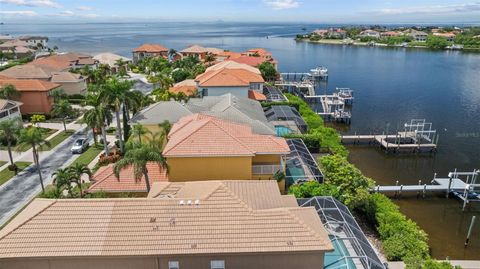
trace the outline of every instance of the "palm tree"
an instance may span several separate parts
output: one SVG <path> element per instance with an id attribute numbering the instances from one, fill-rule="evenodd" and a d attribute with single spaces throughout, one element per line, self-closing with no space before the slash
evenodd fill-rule
<path id="1" fill-rule="evenodd" d="M 67 189 L 68 193 L 69 193 L 70 197 L 73 197 L 72 187 L 72 183 L 78 181 L 77 176 L 73 173 L 67 168 L 63 169 L 59 169 L 51 175 L 55 176 L 54 177 L 53 183 L 54 183 L 57 189 L 61 192 L 65 189 Z"/>
<path id="2" fill-rule="evenodd" d="M 1 139 L 7 142 L 7 146 L 9 158 L 11 163 L 12 167 L 15 167 L 13 160 L 11 148 L 12 147 L 12 143 L 15 142 L 18 135 L 23 126 L 19 119 L 11 118 L 0 122 L 0 135 Z M 15 171 L 16 173 L 16 168 Z"/>
<path id="3" fill-rule="evenodd" d="M 205 62 L 208 63 L 215 61 L 216 59 L 214 55 L 210 53 L 207 53 L 205 57 Z"/>
<path id="4" fill-rule="evenodd" d="M 131 91 L 130 91 L 132 84 L 130 81 L 124 80 L 119 80 L 115 77 L 108 80 L 101 88 L 99 93 L 99 97 L 103 104 L 112 107 L 115 112 L 117 129 L 118 138 L 119 138 L 120 145 L 122 152 L 124 149 L 124 143 L 122 135 L 122 131 L 120 117 L 120 113 L 123 105 L 127 102 L 133 101 L 135 99 L 135 94 Z"/>
<path id="5" fill-rule="evenodd" d="M 51 146 L 49 141 L 45 140 L 43 137 L 43 133 L 41 129 L 37 127 L 32 126 L 32 127 L 25 129 L 21 129 L 18 141 L 19 143 L 19 147 L 26 146 L 31 146 L 34 162 L 36 166 L 38 173 L 40 182 L 42 189 L 42 193 L 45 191 L 41 171 L 38 155 L 37 148 L 45 145 L 49 147 Z"/>
<path id="6" fill-rule="evenodd" d="M 0 98 L 10 100 L 14 98 L 18 98 L 21 96 L 21 92 L 18 91 L 14 85 L 10 84 L 5 84 L 0 90 Z"/>
<path id="7" fill-rule="evenodd" d="M 138 142 L 142 144 L 141 137 L 146 134 L 151 134 L 151 133 L 147 128 L 140 124 L 135 124 L 132 129 L 132 136 L 134 137 L 138 137 Z"/>
<path id="8" fill-rule="evenodd" d="M 73 182 L 77 184 L 78 188 L 79 186 L 80 197 L 83 197 L 82 186 L 82 182 L 81 178 L 83 174 L 89 175 L 88 176 L 90 180 L 92 176 L 92 172 L 91 171 L 85 164 L 81 163 L 75 163 L 77 164 L 71 166 L 68 168 L 69 170 L 75 177 L 72 178 L 76 181 Z"/>
<path id="9" fill-rule="evenodd" d="M 176 56 L 177 52 L 176 50 L 172 48 L 172 50 L 171 48 L 168 52 L 168 57 L 170 61 L 173 61 L 175 58 L 175 54 Z"/>
<path id="10" fill-rule="evenodd" d="M 72 107 L 68 100 L 61 100 L 53 104 L 54 105 L 52 111 L 51 110 L 52 115 L 56 116 L 57 117 L 61 117 L 65 133 L 67 131 L 66 126 L 66 118 L 72 116 L 74 112 Z"/>
<path id="11" fill-rule="evenodd" d="M 66 98 L 66 94 L 64 90 L 60 88 L 58 89 L 57 89 L 53 91 L 52 92 L 51 96 L 53 97 L 54 101 L 55 102 L 59 102 L 61 100 Z"/>
<path id="12" fill-rule="evenodd" d="M 118 180 L 120 175 L 121 170 L 127 167 L 133 166 L 134 176 L 137 182 L 141 180 L 142 176 L 145 178 L 145 182 L 148 193 L 150 190 L 150 183 L 147 166 L 148 163 L 151 162 L 157 163 L 160 167 L 167 168 L 166 160 L 162 155 L 160 150 L 150 144 L 144 144 L 134 141 L 128 142 L 128 149 L 125 154 L 123 158 L 118 161 L 114 166 L 115 177 L 116 176 Z"/>
<path id="13" fill-rule="evenodd" d="M 112 119 L 112 115 L 107 107 L 102 104 L 98 96 L 92 96 L 89 100 L 88 104 L 93 106 L 93 108 L 87 111 L 84 115 L 84 120 L 87 125 L 92 128 L 94 135 L 94 139 L 96 136 L 95 129 L 101 129 L 102 136 L 104 143 L 104 148 L 105 154 L 109 154 L 106 137 L 106 126 L 110 123 Z"/>

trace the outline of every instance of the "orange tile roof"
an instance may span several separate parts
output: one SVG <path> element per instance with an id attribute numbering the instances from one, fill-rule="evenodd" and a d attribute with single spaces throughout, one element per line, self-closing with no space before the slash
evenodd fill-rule
<path id="1" fill-rule="evenodd" d="M 168 48 L 165 47 L 159 44 L 144 44 L 134 49 L 133 52 L 148 52 L 153 53 L 168 52 Z"/>
<path id="2" fill-rule="evenodd" d="M 13 220 L 0 231 L 0 260 L 11 258 L 87 257 L 87 258 L 120 256 L 149 256 L 204 255 L 210 256 L 236 253 L 240 254 L 259 255 L 270 253 L 278 253 L 322 255 L 326 251 L 332 251 L 333 247 L 314 207 L 301 207 L 284 204 L 275 181 L 250 181 L 206 182 L 196 182 L 190 187 L 167 186 L 171 189 L 178 188 L 179 192 L 153 198 L 81 199 L 35 199 Z"/>
<path id="3" fill-rule="evenodd" d="M 267 99 L 265 95 L 261 93 L 254 90 L 249 90 L 248 93 L 248 98 L 259 101 L 266 101 Z"/>
<path id="4" fill-rule="evenodd" d="M 259 83 L 264 82 L 264 78 L 260 75 L 247 70 L 241 69 L 236 69 L 225 68 L 217 70 L 208 71 L 196 77 L 196 81 L 198 81 L 200 86 L 205 87 L 228 86 L 250 86 L 250 83 Z"/>
<path id="5" fill-rule="evenodd" d="M 241 53 L 228 51 L 223 51 L 225 52 L 218 53 L 217 56 L 226 57 L 229 59 L 232 59 L 237 58 L 242 56 L 242 54 Z"/>
<path id="6" fill-rule="evenodd" d="M 50 72 L 41 67 L 33 65 L 27 65 L 20 65 L 14 66 L 5 70 L 1 71 L 0 74 L 3 75 L 14 78 L 21 79 L 43 79 L 48 80 L 51 76 Z"/>
<path id="7" fill-rule="evenodd" d="M 227 60 L 232 61 L 239 63 L 246 64 L 251 66 L 256 67 L 265 61 L 267 60 L 262 57 L 247 56 L 243 56 L 236 58 Z"/>
<path id="8" fill-rule="evenodd" d="M 168 157 L 177 156 L 253 156 L 256 154 L 288 154 L 289 148 L 284 138 L 277 137 L 270 135 L 262 135 L 254 134 L 250 126 L 231 122 L 202 114 L 194 114 L 183 118 L 173 125 L 171 130 L 168 136 L 169 140 L 163 151 L 164 156 Z"/>
<path id="9" fill-rule="evenodd" d="M 49 91 L 61 86 L 61 85 L 54 83 L 46 81 L 30 79 L 6 79 L 0 78 L 0 87 L 4 86 L 5 85 L 10 84 L 16 87 L 17 90 L 21 92 L 24 91 L 37 91 L 41 92 L 45 91 Z"/>
<path id="10" fill-rule="evenodd" d="M 249 53 L 255 53 L 259 55 L 260 56 L 264 57 L 268 56 L 270 57 L 273 55 L 270 52 L 262 48 L 253 48 L 246 51 Z"/>
<path id="11" fill-rule="evenodd" d="M 92 179 L 95 182 L 89 187 L 89 192 L 103 191 L 108 193 L 117 192 L 146 192 L 146 186 L 144 177 L 137 181 L 134 177 L 133 166 L 123 169 L 120 173 L 118 180 L 114 173 L 113 164 L 102 167 L 96 172 Z M 157 182 L 164 182 L 168 180 L 167 170 L 154 163 L 148 163 L 147 166 L 150 184 Z"/>
<path id="12" fill-rule="evenodd" d="M 169 92 L 177 94 L 181 92 L 188 96 L 194 95 L 197 91 L 196 84 L 195 80 L 191 79 L 188 79 L 177 83 L 171 87 L 170 86 Z"/>
<path id="13" fill-rule="evenodd" d="M 84 54 L 76 53 L 67 53 L 65 54 L 58 54 L 45 57 L 37 59 L 27 64 L 38 65 L 36 66 L 46 67 L 51 69 L 51 71 L 64 71 L 69 69 L 74 64 L 78 61 L 82 59 L 87 59 L 92 57 Z"/>

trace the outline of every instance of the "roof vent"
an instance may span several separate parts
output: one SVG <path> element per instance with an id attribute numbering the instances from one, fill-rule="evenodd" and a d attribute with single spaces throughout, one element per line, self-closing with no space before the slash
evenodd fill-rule
<path id="1" fill-rule="evenodd" d="M 188 200 L 187 203 L 188 205 L 192 205 L 192 200 Z"/>
<path id="2" fill-rule="evenodd" d="M 151 217 L 150 219 L 150 223 L 152 223 L 156 222 L 156 217 Z"/>
<path id="3" fill-rule="evenodd" d="M 170 227 L 171 226 L 175 226 L 176 222 L 176 219 L 173 217 L 172 217 L 169 222 Z"/>
<path id="4" fill-rule="evenodd" d="M 191 244 L 191 248 L 193 249 L 196 249 L 197 248 L 197 244 L 196 243 L 192 243 L 194 244 Z"/>
<path id="5" fill-rule="evenodd" d="M 288 240 L 287 243 L 288 246 L 293 246 L 293 241 L 292 240 Z"/>
<path id="6" fill-rule="evenodd" d="M 158 225 L 154 225 L 153 228 L 154 231 L 158 231 L 159 230 L 159 226 Z"/>
<path id="7" fill-rule="evenodd" d="M 179 204 L 182 205 L 184 205 L 184 200 L 180 200 Z"/>
<path id="8" fill-rule="evenodd" d="M 200 202 L 201 201 L 197 199 L 196 201 L 195 199 L 195 205 L 198 206 Z"/>

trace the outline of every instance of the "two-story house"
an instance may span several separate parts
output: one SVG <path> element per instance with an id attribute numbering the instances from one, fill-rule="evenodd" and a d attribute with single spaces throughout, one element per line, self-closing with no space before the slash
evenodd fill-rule
<path id="1" fill-rule="evenodd" d="M 145 58 L 152 57 L 162 57 L 166 59 L 168 59 L 168 48 L 165 47 L 159 44 L 144 44 L 139 47 L 135 48 L 132 52 L 133 56 L 133 63 L 136 63 L 141 60 Z"/>

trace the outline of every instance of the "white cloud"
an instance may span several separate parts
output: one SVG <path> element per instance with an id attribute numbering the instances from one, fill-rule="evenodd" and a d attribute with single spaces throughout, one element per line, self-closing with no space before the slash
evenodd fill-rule
<path id="1" fill-rule="evenodd" d="M 0 14 L 4 15 L 17 16 L 36 16 L 38 15 L 35 11 L 31 11 L 25 10 L 23 11 L 0 11 Z"/>
<path id="2" fill-rule="evenodd" d="M 21 6 L 40 7 L 44 7 L 59 8 L 62 6 L 56 2 L 52 0 L 0 0 L 0 3 L 4 3 L 14 5 Z"/>
<path id="3" fill-rule="evenodd" d="M 288 9 L 295 8 L 299 6 L 299 2 L 294 0 L 264 0 L 265 3 L 269 6 L 274 9 L 280 10 L 281 9 Z"/>
<path id="4" fill-rule="evenodd" d="M 93 8 L 88 6 L 79 6 L 75 9 L 82 11 L 88 11 L 93 10 Z"/>
<path id="5" fill-rule="evenodd" d="M 86 18 L 96 18 L 99 16 L 96 14 L 90 13 L 92 14 L 83 14 L 79 15 L 79 17 Z"/>
<path id="6" fill-rule="evenodd" d="M 366 12 L 371 13 L 383 15 L 393 15 L 416 14 L 436 14 L 459 13 L 464 13 L 471 12 L 480 11 L 480 2 L 473 3 L 455 4 L 449 5 L 445 5 L 423 6 L 413 7 L 399 8 L 385 9 L 375 10 L 372 12 Z"/>

